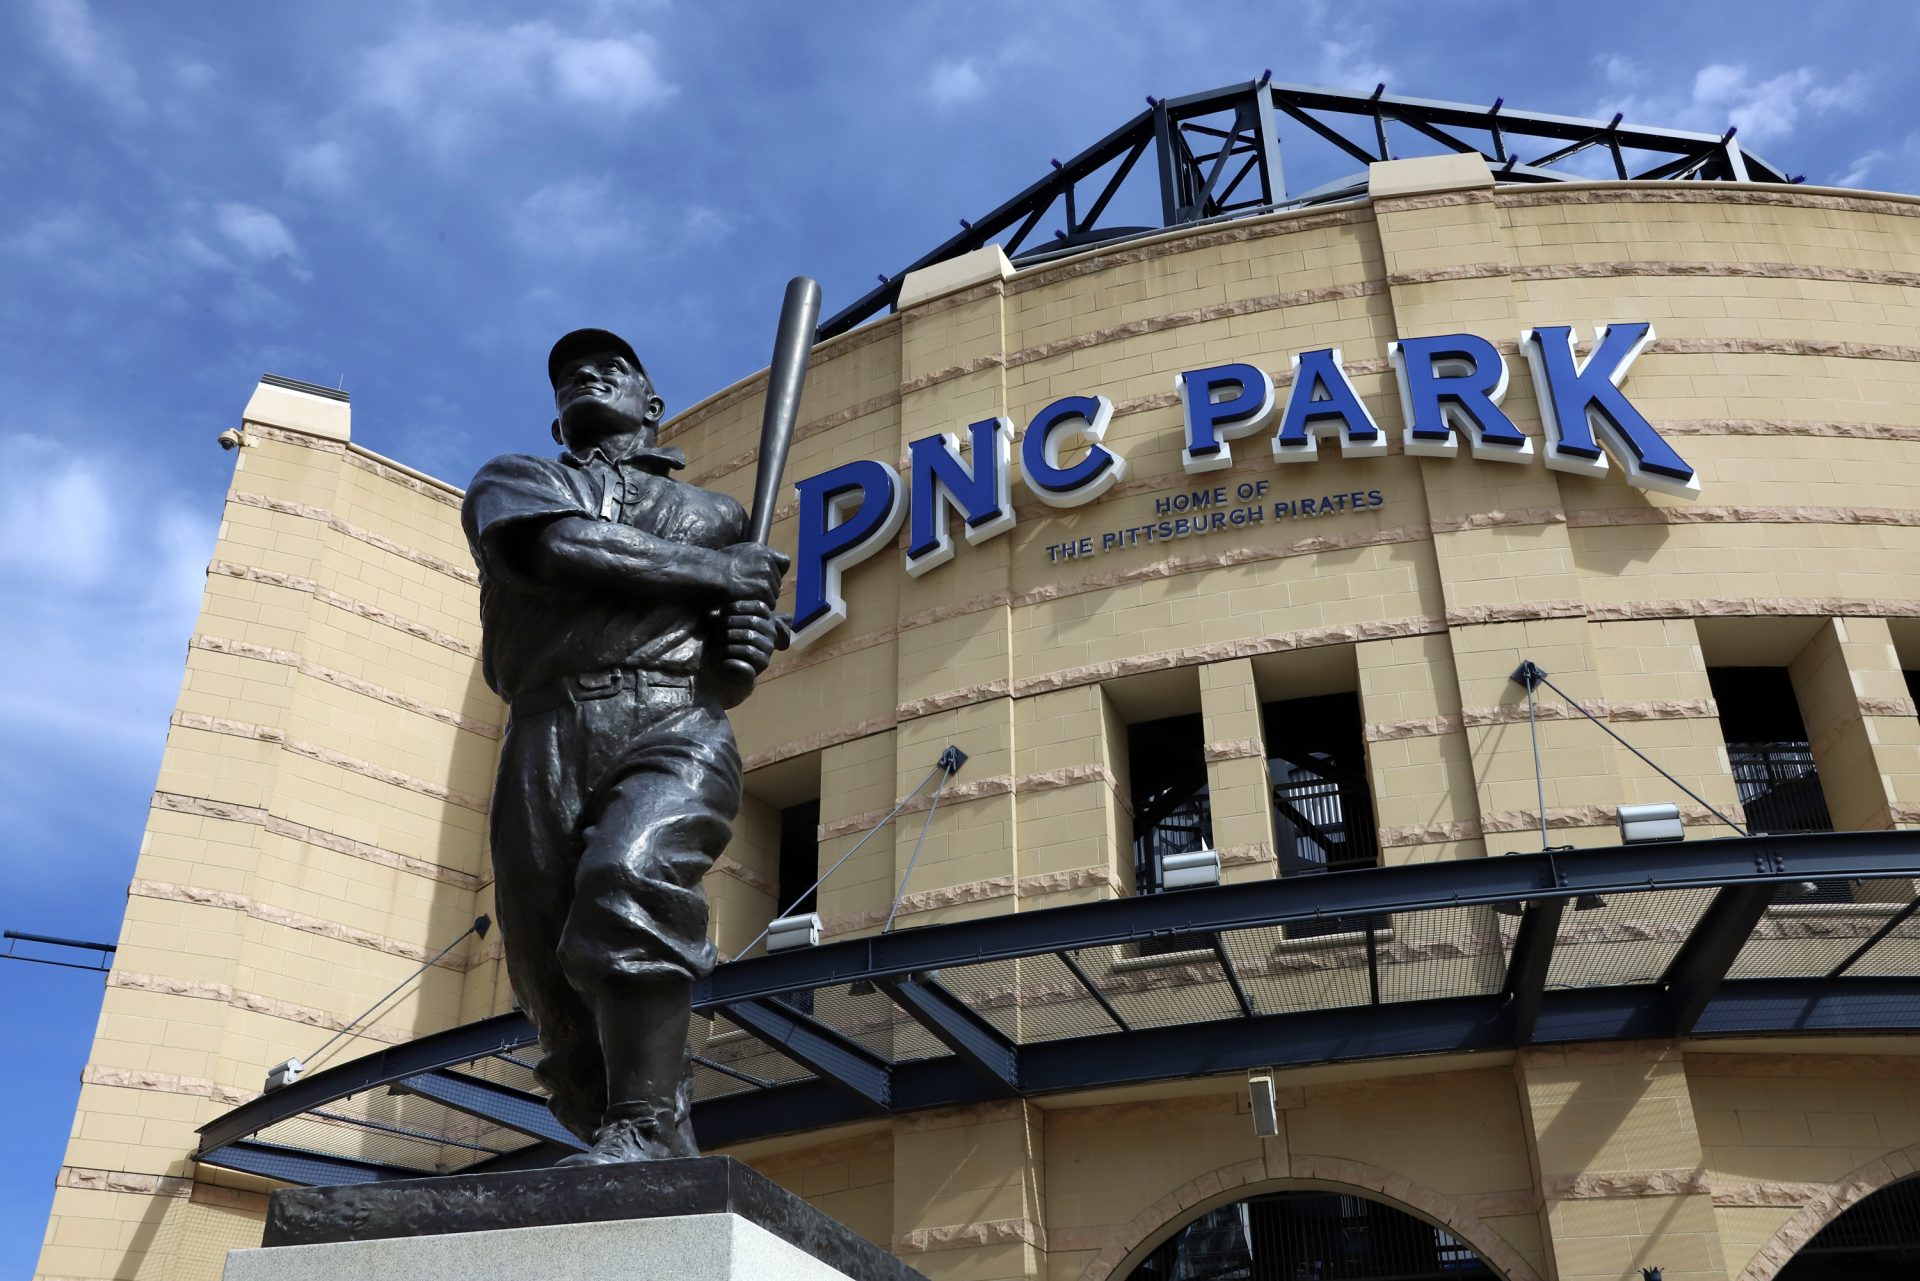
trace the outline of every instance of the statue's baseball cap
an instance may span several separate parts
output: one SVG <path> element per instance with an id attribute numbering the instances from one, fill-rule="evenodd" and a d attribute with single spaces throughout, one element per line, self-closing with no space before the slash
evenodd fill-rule
<path id="1" fill-rule="evenodd" d="M 555 343 L 548 357 L 549 382 L 557 388 L 561 371 L 567 363 L 582 356 L 601 354 L 611 352 L 622 356 L 634 365 L 643 376 L 647 376 L 645 368 L 633 348 L 626 340 L 607 330 L 595 328 L 582 328 L 567 333 Z"/>

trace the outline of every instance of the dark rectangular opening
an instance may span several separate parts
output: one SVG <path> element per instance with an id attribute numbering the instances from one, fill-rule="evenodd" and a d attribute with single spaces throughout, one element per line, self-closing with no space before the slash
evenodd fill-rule
<path id="1" fill-rule="evenodd" d="M 1780 667 L 1727 667 L 1707 669 L 1710 686 L 1716 704 L 1738 798 L 1744 810 L 1751 835 L 1829 831 L 1833 829 L 1807 733 L 1788 670 Z M 1778 903 L 1841 903 L 1853 900 L 1850 881 L 1821 881 L 1784 888 L 1775 896 Z"/>
<path id="2" fill-rule="evenodd" d="M 1267 703 L 1262 710 L 1279 875 L 1286 878 L 1377 866 L 1379 859 L 1376 825 L 1368 780 L 1361 709 L 1357 696 L 1348 692 Z M 1344 919 L 1287 926 L 1288 937 L 1312 937 L 1388 927 L 1389 916 Z"/>
<path id="3" fill-rule="evenodd" d="M 774 909 L 783 917 L 816 911 L 818 890 L 811 888 L 819 875 L 819 841 L 820 800 L 816 798 L 785 807 L 780 812 L 778 863 L 778 901 Z M 809 989 L 782 994 L 778 999 L 801 1013 L 811 1015 L 814 1008 L 814 991 Z"/>
<path id="4" fill-rule="evenodd" d="M 817 892 L 810 888 L 819 875 L 819 854 L 818 831 L 820 816 L 820 803 L 817 798 L 788 806 L 780 811 L 777 912 L 787 916 L 816 910 Z"/>
<path id="5" fill-rule="evenodd" d="M 1162 862 L 1167 856 L 1212 848 L 1213 834 L 1202 715 L 1194 713 L 1137 723 L 1128 727 L 1128 763 L 1130 779 L 1136 894 L 1153 894 L 1165 891 Z M 1176 934 L 1142 941 L 1133 948 L 1135 956 L 1162 956 L 1211 948 L 1210 936 L 1202 934 Z"/>
<path id="6" fill-rule="evenodd" d="M 1157 893 L 1163 889 L 1161 862 L 1166 856 L 1211 848 L 1213 837 L 1202 717 L 1195 713 L 1134 724 L 1128 727 L 1128 759 L 1133 820 L 1136 885 L 1138 893 Z"/>

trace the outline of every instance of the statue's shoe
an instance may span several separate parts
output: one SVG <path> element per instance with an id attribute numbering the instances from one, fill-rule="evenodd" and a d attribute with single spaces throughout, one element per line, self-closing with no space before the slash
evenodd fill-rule
<path id="1" fill-rule="evenodd" d="M 596 1130 L 593 1143 L 588 1150 L 571 1155 L 556 1163 L 562 1167 L 572 1167 L 656 1161 L 690 1154 L 679 1150 L 678 1127 L 671 1127 L 664 1136 L 657 1117 L 650 1109 L 646 1114 L 610 1118 Z"/>

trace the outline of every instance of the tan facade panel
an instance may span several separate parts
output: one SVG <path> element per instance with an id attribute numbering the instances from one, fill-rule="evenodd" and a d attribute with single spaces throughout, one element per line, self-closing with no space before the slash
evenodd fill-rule
<path id="1" fill-rule="evenodd" d="M 1154 781 L 1184 751 L 1205 779 L 1210 842 L 1228 884 L 1302 872 L 1287 737 L 1299 724 L 1347 726 L 1368 863 L 1402 864 L 1617 842 L 1620 804 L 1676 801 L 1691 840 L 1749 819 L 1733 771 L 1741 714 L 1718 695 L 1765 668 L 1790 692 L 1818 799 L 1835 829 L 1920 828 L 1920 411 L 1920 203 L 1779 188 L 1578 183 L 1500 188 L 1456 159 L 1375 166 L 1373 198 L 1194 229 L 1015 270 L 995 254 L 912 284 L 901 310 L 816 351 L 788 478 L 867 458 L 906 469 L 911 441 L 1003 415 L 1020 443 L 1036 413 L 1060 396 L 1105 396 L 1126 477 L 1093 503 L 1055 508 L 1015 478 L 1015 527 L 912 576 L 904 534 L 844 575 L 845 622 L 778 660 L 735 719 L 749 780 L 733 848 L 707 881 L 721 952 L 739 954 L 783 905 L 782 813 L 816 801 L 819 871 L 850 850 L 956 745 L 969 755 L 921 837 L 930 788 L 820 888 L 825 934 L 844 937 L 1124 897 L 1143 889 L 1134 851 Z M 493 908 L 485 812 L 505 711 L 478 678 L 478 595 L 451 488 L 360 450 L 322 407 L 262 402 L 237 461 L 39 1272 L 47 1278 L 213 1278 L 220 1249 L 249 1242 L 267 1184 L 191 1163 L 195 1128 L 258 1092 L 269 1065 L 311 1051 Z M 1658 1264 L 1670 1281 L 1761 1281 L 1843 1208 L 1920 1167 L 1914 1039 L 1862 1047 L 1815 1036 L 1776 1046 L 1700 1041 L 1574 1046 L 1277 1073 L 1279 1135 L 1255 1137 L 1243 1078 L 1228 1076 L 926 1114 L 745 1145 L 740 1156 L 934 1278 L 1116 1280 L 1200 1212 L 1272 1190 L 1323 1188 L 1389 1201 L 1458 1239 L 1509 1281 L 1621 1278 Z M 1529 327 L 1571 325 L 1585 354 L 1600 324 L 1645 320 L 1656 332 L 1622 389 L 1699 475 L 1697 498 L 1545 466 L 1541 407 L 1520 346 Z M 1230 468 L 1185 471 L 1177 374 L 1237 361 L 1268 371 L 1284 403 L 1300 352 L 1334 347 L 1387 444 L 1370 456 L 1276 457 L 1269 429 L 1233 440 Z M 1389 343 L 1456 332 L 1488 339 L 1510 365 L 1506 411 L 1535 448 L 1521 461 L 1408 453 Z M 328 1064 L 511 1008 L 498 937 L 468 939 L 327 1055 Z M 765 379 L 756 374 L 667 424 L 699 484 L 750 495 Z M 1438 991 L 1432 957 L 1497 985 L 1512 927 L 1490 918 L 1480 952 L 1401 917 L 1388 1002 Z M 1295 939 L 1250 983 L 1334 992 L 1366 982 L 1363 954 L 1333 935 Z M 1777 936 L 1844 938 L 1909 884 L 1765 918 Z M 1562 943 L 1593 950 L 1652 929 L 1628 895 L 1569 926 Z M 1542 687 L 1532 720 L 1513 671 L 1527 658 L 1692 796 Z M 747 1055 L 746 1037 L 717 1028 L 711 1051 Z M 774 540 L 794 547 L 797 504 L 786 504 Z M 1011 992 L 1044 979 L 1010 964 Z"/>

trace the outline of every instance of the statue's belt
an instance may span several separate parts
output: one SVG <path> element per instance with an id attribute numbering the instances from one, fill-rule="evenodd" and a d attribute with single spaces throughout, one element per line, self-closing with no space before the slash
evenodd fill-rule
<path id="1" fill-rule="evenodd" d="M 691 702 L 695 678 L 692 673 L 659 671 L 645 668 L 619 667 L 566 676 L 518 695 L 511 702 L 511 716 L 517 720 L 624 693 L 637 695 L 654 704 L 664 706 L 686 705 Z"/>

